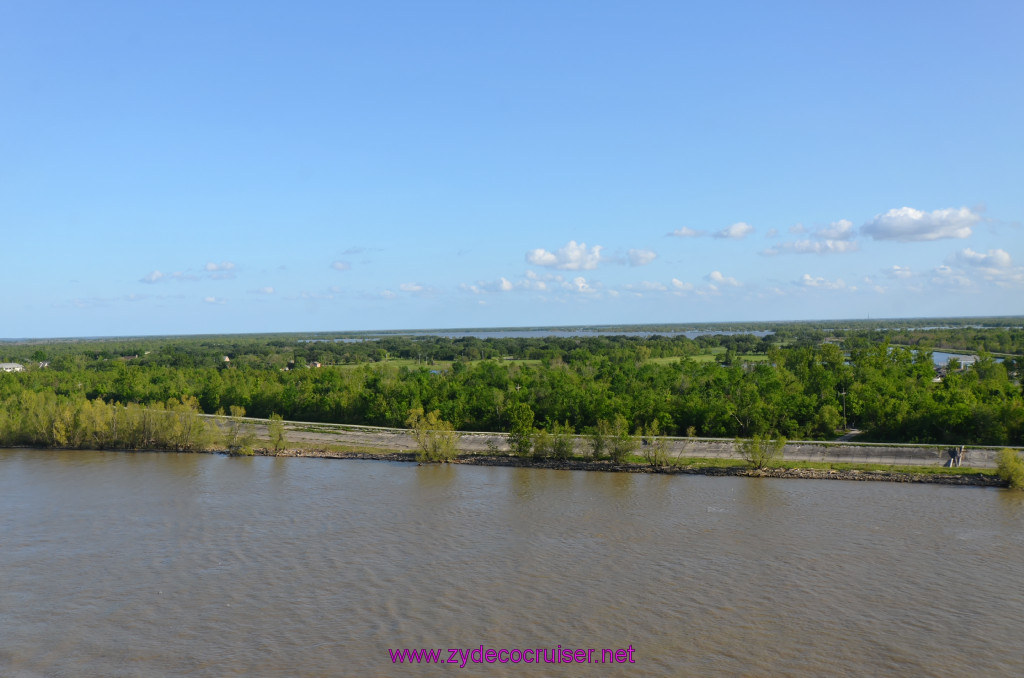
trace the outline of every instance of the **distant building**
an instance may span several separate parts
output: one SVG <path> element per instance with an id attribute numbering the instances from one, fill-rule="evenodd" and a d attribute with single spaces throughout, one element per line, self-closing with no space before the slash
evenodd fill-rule
<path id="1" fill-rule="evenodd" d="M 16 363 L 0 363 L 0 371 L 7 372 L 21 372 L 25 370 L 25 368 L 23 365 Z"/>

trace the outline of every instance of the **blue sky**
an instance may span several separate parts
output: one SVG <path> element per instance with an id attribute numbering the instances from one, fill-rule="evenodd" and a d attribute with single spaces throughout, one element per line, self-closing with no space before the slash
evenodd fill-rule
<path id="1" fill-rule="evenodd" d="M 287 331 L 1008 314 L 1024 314 L 1024 50 L 1020 43 L 1024 4 L 1017 2 L 515 2 L 58 2 L 13 0 L 0 5 L 0 278 L 4 293 L 0 337 Z"/>

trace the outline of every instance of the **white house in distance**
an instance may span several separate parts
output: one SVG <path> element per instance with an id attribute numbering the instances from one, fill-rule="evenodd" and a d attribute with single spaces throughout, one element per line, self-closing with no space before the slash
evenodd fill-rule
<path id="1" fill-rule="evenodd" d="M 23 365 L 16 363 L 0 363 L 0 371 L 7 372 L 21 372 L 25 370 L 25 368 Z"/>

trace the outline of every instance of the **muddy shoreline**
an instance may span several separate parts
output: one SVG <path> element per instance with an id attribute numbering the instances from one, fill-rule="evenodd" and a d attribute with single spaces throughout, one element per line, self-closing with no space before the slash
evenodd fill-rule
<path id="1" fill-rule="evenodd" d="M 936 484 L 987 487 L 1005 487 L 1006 483 L 996 476 L 972 473 L 958 474 L 928 474 L 893 471 L 835 470 L 796 468 L 784 468 L 754 469 L 734 466 L 724 467 L 687 465 L 683 464 L 653 468 L 647 464 L 631 463 L 617 464 L 607 460 L 593 461 L 576 459 L 570 460 L 537 460 L 505 455 L 463 455 L 448 463 L 482 466 L 630 473 L 650 473 L 718 476 L 869 481 Z M 275 452 L 270 450 L 257 450 L 256 454 L 262 456 L 367 460 L 418 463 L 413 452 L 342 452 L 330 450 L 310 449 Z"/>
<path id="2" fill-rule="evenodd" d="M 643 463 L 615 463 L 609 460 L 591 460 L 579 459 L 563 460 L 523 458 L 505 454 L 464 454 L 447 463 L 482 466 L 623 473 L 653 473 L 671 475 L 701 475 L 719 477 L 745 477 L 917 483 L 985 487 L 1008 487 L 1007 483 L 997 476 L 968 472 L 957 474 L 944 473 L 938 474 L 896 471 L 819 469 L 778 467 L 763 469 L 735 466 L 689 465 L 681 462 L 655 468 Z M 319 448 L 275 450 L 255 448 L 252 456 L 287 458 L 319 458 L 326 459 L 382 461 L 423 464 L 417 461 L 415 452 L 403 452 L 339 451 Z M 106 448 L 110 452 L 147 453 L 208 454 L 231 456 L 240 456 L 223 449 L 190 450 L 132 449 Z M 79 448 L 41 448 L 29 446 L 12 446 L 8 449 L 34 449 L 47 450 Z"/>

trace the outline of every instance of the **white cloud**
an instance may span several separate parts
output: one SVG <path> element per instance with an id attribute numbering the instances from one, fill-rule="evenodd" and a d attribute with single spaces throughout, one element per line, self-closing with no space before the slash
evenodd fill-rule
<path id="1" fill-rule="evenodd" d="M 907 207 L 892 209 L 884 214 L 879 215 L 861 227 L 861 231 L 876 240 L 894 240 L 903 242 L 926 241 L 948 238 L 968 238 L 972 233 L 972 228 L 981 218 L 968 208 L 949 208 L 926 212 Z"/>
<path id="2" fill-rule="evenodd" d="M 415 293 L 422 292 L 426 289 L 422 285 L 415 283 L 403 283 L 399 285 L 399 289 L 404 292 Z"/>
<path id="3" fill-rule="evenodd" d="M 740 282 L 734 278 L 725 276 L 720 271 L 715 270 L 704 277 L 714 285 L 725 285 L 735 287 L 741 286 Z"/>
<path id="4" fill-rule="evenodd" d="M 974 287 L 974 282 L 960 271 L 955 270 L 949 266 L 945 265 L 940 265 L 934 269 L 931 281 L 932 285 L 954 288 L 969 288 Z"/>
<path id="5" fill-rule="evenodd" d="M 870 287 L 871 289 L 880 294 L 883 294 L 887 292 L 887 288 L 883 286 L 876 284 L 873 279 L 868 276 L 864 276 L 862 279 L 864 283 Z M 893 268 L 899 268 L 898 266 Z"/>
<path id="6" fill-rule="evenodd" d="M 212 296 L 208 296 L 203 298 L 203 302 L 210 304 L 224 304 L 226 300 Z"/>
<path id="7" fill-rule="evenodd" d="M 1024 266 L 1015 266 L 1009 253 L 1001 249 L 991 249 L 984 253 L 976 252 L 969 247 L 951 256 L 949 262 L 967 267 L 973 271 L 980 274 L 984 279 L 1001 287 L 1013 287 L 1024 286 Z M 950 269 L 947 265 L 939 269 Z M 955 273 L 966 274 L 964 270 Z"/>
<path id="8" fill-rule="evenodd" d="M 189 281 L 199 280 L 199 276 L 178 271 L 169 274 L 165 274 L 158 270 L 155 270 L 139 280 L 142 282 L 152 284 L 164 280 Z M 213 273 L 210 278 L 229 277 L 234 274 L 226 273 L 222 274 L 218 273 Z"/>
<path id="9" fill-rule="evenodd" d="M 851 240 L 856 236 L 856 232 L 854 228 L 853 223 L 848 220 L 843 219 L 829 224 L 828 226 L 819 228 L 815 230 L 814 235 L 817 238 L 827 240 Z"/>
<path id="10" fill-rule="evenodd" d="M 567 278 L 560 274 L 537 273 L 531 270 L 527 270 L 522 278 L 514 279 L 500 277 L 491 281 L 478 281 L 474 283 L 461 283 L 459 287 L 462 291 L 477 295 L 486 295 L 523 292 L 546 293 L 575 293 L 596 294 L 608 292 L 600 282 L 592 282 L 581 276 Z M 425 288 L 424 293 L 431 292 L 431 288 Z"/>
<path id="11" fill-rule="evenodd" d="M 766 238 L 774 238 L 778 236 L 780 231 L 776 228 L 771 228 L 765 235 Z"/>
<path id="12" fill-rule="evenodd" d="M 388 289 L 384 289 L 380 294 L 381 297 L 388 299 L 393 299 L 398 295 L 392 291 Z"/>
<path id="13" fill-rule="evenodd" d="M 714 238 L 735 239 L 742 239 L 754 231 L 752 226 L 744 222 L 738 222 L 722 229 L 714 234 Z"/>
<path id="14" fill-rule="evenodd" d="M 694 290 L 695 286 L 691 283 L 682 281 L 676 278 L 672 278 L 671 282 L 674 289 L 680 291 L 690 291 Z"/>
<path id="15" fill-rule="evenodd" d="M 561 282 L 563 279 L 561 275 L 554 275 L 546 274 L 541 276 L 531 270 L 527 270 L 524 277 L 514 281 L 502 276 L 494 281 L 478 281 L 474 284 L 461 283 L 460 288 L 475 294 L 484 294 L 506 292 L 511 292 L 517 290 L 545 291 L 549 289 L 548 281 L 556 281 Z"/>
<path id="16" fill-rule="evenodd" d="M 656 253 L 650 250 L 642 249 L 630 249 L 628 252 L 628 258 L 630 266 L 643 266 L 649 264 L 657 257 Z"/>
<path id="17" fill-rule="evenodd" d="M 809 288 L 825 289 L 832 290 L 844 289 L 846 285 L 842 279 L 837 279 L 833 282 L 822 277 L 814 277 L 805 273 L 797 282 L 798 285 Z"/>
<path id="18" fill-rule="evenodd" d="M 1008 268 L 1012 266 L 1012 261 L 1010 255 L 1003 249 L 988 250 L 987 254 L 976 252 L 970 248 L 967 248 L 954 254 L 954 259 L 961 264 L 987 268 Z"/>
<path id="19" fill-rule="evenodd" d="M 894 265 L 885 271 L 885 274 L 890 277 L 904 279 L 911 277 L 913 274 L 909 267 Z"/>
<path id="20" fill-rule="evenodd" d="M 560 281 L 562 279 L 560 275 L 550 275 L 540 276 L 532 270 L 527 270 L 525 274 L 525 279 L 517 282 L 515 286 L 537 291 L 545 291 L 549 288 L 547 283 L 553 279 Z"/>
<path id="21" fill-rule="evenodd" d="M 542 248 L 537 248 L 526 253 L 526 261 L 536 266 L 552 267 L 563 270 L 591 270 L 596 268 L 601 259 L 600 253 L 603 248 L 599 245 L 588 249 L 585 243 L 578 243 L 573 240 L 553 253 Z"/>
<path id="22" fill-rule="evenodd" d="M 351 269 L 351 263 L 347 261 L 340 260 L 336 260 L 331 264 L 331 268 L 338 271 L 347 271 Z"/>
<path id="23" fill-rule="evenodd" d="M 704 235 L 704 231 L 692 229 L 684 226 L 669 233 L 670 236 L 686 238 L 693 237 L 698 237 Z"/>
<path id="24" fill-rule="evenodd" d="M 811 235 L 810 239 L 781 243 L 762 251 L 763 255 L 772 256 L 780 254 L 824 254 L 853 252 L 859 250 L 859 245 L 852 239 L 857 235 L 852 223 L 846 219 L 831 223 L 827 226 L 817 228 Z M 789 233 L 806 233 L 806 229 L 801 223 L 789 228 Z"/>
<path id="25" fill-rule="evenodd" d="M 515 289 L 516 285 L 504 277 L 500 277 L 497 281 L 491 282 L 478 281 L 476 284 L 468 284 L 464 283 L 460 284 L 460 289 L 476 294 L 484 294 L 500 292 L 508 292 Z"/>
<path id="26" fill-rule="evenodd" d="M 821 254 L 853 252 L 859 250 L 858 242 L 845 240 L 802 240 L 800 241 L 782 243 L 762 251 L 762 254 L 769 256 L 788 253 L 797 254 Z"/>
<path id="27" fill-rule="evenodd" d="M 579 276 L 572 279 L 572 281 L 564 284 L 575 292 L 586 293 L 593 293 L 597 291 L 583 276 Z"/>
<path id="28" fill-rule="evenodd" d="M 662 292 L 667 291 L 667 287 L 662 283 L 654 281 L 642 281 L 635 284 L 627 284 L 623 286 L 623 289 L 635 292 L 646 292 L 655 291 Z"/>
<path id="29" fill-rule="evenodd" d="M 225 272 L 235 270 L 235 264 L 232 262 L 226 261 L 219 264 L 212 262 L 208 262 L 203 269 L 208 272 Z"/>
<path id="30" fill-rule="evenodd" d="M 266 295 L 271 295 L 275 293 L 275 288 L 269 286 L 265 286 L 252 291 L 252 293 Z"/>

